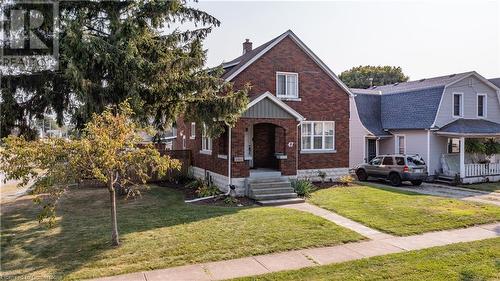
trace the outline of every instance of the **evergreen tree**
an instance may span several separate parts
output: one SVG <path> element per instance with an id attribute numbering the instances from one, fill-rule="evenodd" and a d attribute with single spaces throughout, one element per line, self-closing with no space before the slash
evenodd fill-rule
<path id="1" fill-rule="evenodd" d="M 3 95 L 12 97 L 18 89 L 28 89 L 30 100 L 37 99 L 45 101 L 37 107 L 24 107 L 25 115 L 36 115 L 52 107 L 59 116 L 65 111 L 70 112 L 77 127 L 81 129 L 94 113 L 102 112 L 108 105 L 116 105 L 128 99 L 137 119 L 144 123 L 153 121 L 155 126 L 161 130 L 181 114 L 185 114 L 187 120 L 206 123 L 212 136 L 221 133 L 225 124 L 234 124 L 247 102 L 246 89 L 234 92 L 231 85 L 220 78 L 223 69 L 208 70 L 204 68 L 206 53 L 202 46 L 202 42 L 215 26 L 221 23 L 211 15 L 191 7 L 184 0 L 164 1 L 60 1 L 60 21 L 61 25 L 59 70 L 10 76 L 5 82 Z M 2 103 L 2 112 L 7 112 L 22 103 Z M 14 124 L 13 118 L 19 122 L 20 116 L 2 116 L 11 121 L 4 124 Z M 195 24 L 193 30 L 182 30 L 185 23 Z M 9 131 L 7 127 L 2 129 L 3 134 Z M 31 81 L 25 78 L 40 77 Z"/>

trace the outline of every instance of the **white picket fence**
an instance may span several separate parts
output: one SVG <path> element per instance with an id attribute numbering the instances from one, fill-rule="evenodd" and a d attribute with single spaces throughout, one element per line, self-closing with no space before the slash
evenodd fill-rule
<path id="1" fill-rule="evenodd" d="M 465 177 L 487 176 L 494 175 L 500 175 L 500 163 L 490 163 L 488 164 L 465 164 Z"/>

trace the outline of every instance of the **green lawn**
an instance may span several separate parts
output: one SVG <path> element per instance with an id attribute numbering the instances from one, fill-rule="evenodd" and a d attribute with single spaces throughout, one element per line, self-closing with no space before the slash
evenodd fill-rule
<path id="1" fill-rule="evenodd" d="M 387 188 L 356 185 L 351 187 L 322 189 L 313 193 L 308 202 L 312 203 L 382 231 L 397 235 L 408 235 L 440 230 L 457 228 L 486 223 L 500 221 L 500 207 L 489 205 L 464 201 L 453 199 L 401 191 L 387 187 Z"/>
<path id="2" fill-rule="evenodd" d="M 25 279 L 44 280 L 51 278 L 79 279 L 118 274 L 203 262 L 220 260 L 287 250 L 319 246 L 333 245 L 363 239 L 360 235 L 336 225 L 324 219 L 299 211 L 271 207 L 235 208 L 184 205 L 182 194 L 167 188 L 153 187 L 143 193 L 142 198 L 118 202 L 118 218 L 122 244 L 119 248 L 113 248 L 109 245 L 110 227 L 107 190 L 103 189 L 81 189 L 70 193 L 61 203 L 58 214 L 59 226 L 47 231 L 34 219 L 37 213 L 29 198 L 20 198 L 13 202 L 2 205 L 2 221 L 1 261 L 3 278 L 21 277 Z"/>
<path id="3" fill-rule="evenodd" d="M 479 190 L 491 192 L 500 192 L 500 182 L 497 182 L 493 183 L 487 183 L 473 184 L 461 185 L 458 187 L 460 187 Z"/>
<path id="4" fill-rule="evenodd" d="M 303 281 L 310 280 L 318 281 L 323 280 L 418 280 L 448 281 L 450 280 L 467 281 L 500 280 L 500 237 L 487 240 L 457 244 L 409 252 L 388 255 L 337 264 L 308 268 L 291 271 L 286 271 L 253 277 L 238 279 L 239 280 L 299 280 Z"/>

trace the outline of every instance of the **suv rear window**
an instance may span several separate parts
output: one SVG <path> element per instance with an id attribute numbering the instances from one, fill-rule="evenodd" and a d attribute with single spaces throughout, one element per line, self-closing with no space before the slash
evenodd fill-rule
<path id="1" fill-rule="evenodd" d="M 405 161 L 404 157 L 395 157 L 396 163 L 398 165 L 403 166 L 405 165 Z"/>
<path id="2" fill-rule="evenodd" d="M 407 161 L 409 166 L 420 166 L 425 165 L 425 163 L 423 159 L 415 157 L 407 157 Z"/>
<path id="3" fill-rule="evenodd" d="M 382 164 L 385 165 L 392 165 L 394 164 L 393 157 L 384 157 L 383 162 Z"/>

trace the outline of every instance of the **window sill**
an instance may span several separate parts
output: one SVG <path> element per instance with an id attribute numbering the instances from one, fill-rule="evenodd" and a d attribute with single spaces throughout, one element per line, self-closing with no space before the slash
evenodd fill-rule
<path id="1" fill-rule="evenodd" d="M 303 154 L 312 154 L 329 153 L 336 153 L 337 151 L 333 149 L 333 150 L 328 149 L 324 149 L 322 150 L 301 150 L 300 153 Z"/>
<path id="2" fill-rule="evenodd" d="M 218 154 L 218 158 L 222 159 L 226 159 L 227 161 L 228 157 L 227 155 Z"/>
<path id="3" fill-rule="evenodd" d="M 194 139 L 196 138 L 193 136 L 192 135 L 189 139 L 193 140 Z"/>
<path id="4" fill-rule="evenodd" d="M 301 98 L 297 98 L 282 96 L 277 96 L 280 100 L 285 101 L 301 101 Z"/>
<path id="5" fill-rule="evenodd" d="M 212 153 L 212 151 L 210 150 L 200 150 L 199 152 L 200 154 L 211 155 Z"/>

